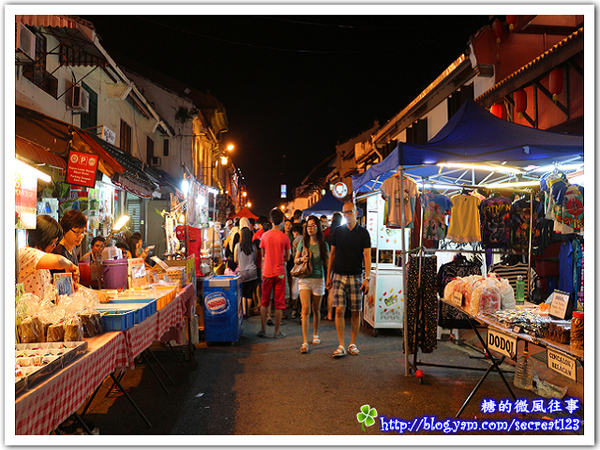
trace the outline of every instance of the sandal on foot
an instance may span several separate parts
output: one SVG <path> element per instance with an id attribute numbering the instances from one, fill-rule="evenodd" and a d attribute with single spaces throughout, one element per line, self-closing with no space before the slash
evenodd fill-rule
<path id="1" fill-rule="evenodd" d="M 355 355 L 353 356 L 359 355 L 360 352 L 358 348 L 357 348 L 355 344 L 351 344 L 348 348 L 348 353 L 351 355 Z"/>
<path id="2" fill-rule="evenodd" d="M 335 351 L 334 350 L 333 357 L 341 357 L 346 355 L 346 351 L 344 347 L 344 346 L 340 345 Z"/>
<path id="3" fill-rule="evenodd" d="M 258 333 L 257 331 L 257 336 L 260 337 L 264 337 L 265 335 L 266 334 L 264 329 L 260 330 Z"/>
<path id="4" fill-rule="evenodd" d="M 274 326 L 274 321 L 273 323 L 272 319 L 268 319 L 266 323 L 267 323 L 268 326 Z"/>
<path id="5" fill-rule="evenodd" d="M 309 350 L 309 347 L 307 343 L 303 343 L 300 348 L 300 353 L 305 354 L 307 354 Z"/>
<path id="6" fill-rule="evenodd" d="M 278 339 L 285 338 L 287 335 L 286 334 L 281 332 L 280 330 L 277 334 L 274 334 L 274 339 Z"/>
<path id="7" fill-rule="evenodd" d="M 313 345 L 317 345 L 321 343 L 320 337 L 317 335 L 313 335 L 313 339 L 312 343 Z"/>

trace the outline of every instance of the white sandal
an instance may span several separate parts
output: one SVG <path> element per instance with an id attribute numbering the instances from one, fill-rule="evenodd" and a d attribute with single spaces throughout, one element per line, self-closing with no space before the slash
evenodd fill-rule
<path id="1" fill-rule="evenodd" d="M 359 355 L 360 351 L 359 350 L 355 344 L 351 344 L 348 348 L 348 352 L 349 354 L 354 356 Z"/>
<path id="2" fill-rule="evenodd" d="M 305 354 L 307 354 L 309 350 L 309 347 L 307 343 L 303 343 L 300 348 L 300 353 Z"/>
<path id="3" fill-rule="evenodd" d="M 317 335 L 313 335 L 312 345 L 313 343 L 313 345 L 317 345 L 321 343 L 320 337 Z"/>
<path id="4" fill-rule="evenodd" d="M 344 346 L 340 345 L 335 351 L 334 350 L 333 357 L 341 357 L 346 355 L 346 351 L 344 347 Z"/>

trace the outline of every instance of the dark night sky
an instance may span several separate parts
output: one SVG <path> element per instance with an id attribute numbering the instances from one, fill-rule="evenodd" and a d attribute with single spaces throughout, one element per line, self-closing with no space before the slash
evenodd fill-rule
<path id="1" fill-rule="evenodd" d="M 289 193 L 320 162 L 335 151 L 335 146 L 371 127 L 375 118 L 383 125 L 402 109 L 466 49 L 468 38 L 489 21 L 489 16 L 344 15 L 280 16 L 208 16 L 204 15 L 170 16 L 107 15 L 103 16 L 81 16 L 94 24 L 104 47 L 118 62 L 120 54 L 212 94 L 225 105 L 229 121 L 229 129 L 223 139 L 236 145 L 233 161 L 242 171 L 255 214 L 267 214 L 270 208 L 280 205 L 279 184 L 287 184 Z"/>

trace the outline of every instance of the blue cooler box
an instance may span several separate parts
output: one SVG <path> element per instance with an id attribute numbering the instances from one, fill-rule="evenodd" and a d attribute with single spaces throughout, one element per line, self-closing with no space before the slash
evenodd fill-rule
<path id="1" fill-rule="evenodd" d="M 204 330 L 206 342 L 234 342 L 238 340 L 242 333 L 243 327 L 243 318 L 241 280 L 241 276 L 223 276 L 212 276 L 205 278 L 203 283 L 204 303 Z"/>

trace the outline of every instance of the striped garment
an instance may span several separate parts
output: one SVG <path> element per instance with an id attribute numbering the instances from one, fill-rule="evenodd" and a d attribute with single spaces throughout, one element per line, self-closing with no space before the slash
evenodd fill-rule
<path id="1" fill-rule="evenodd" d="M 488 272 L 497 274 L 501 278 L 507 279 L 516 295 L 516 282 L 518 276 L 522 276 L 523 280 L 527 280 L 527 269 L 528 265 L 522 262 L 512 265 L 506 265 L 502 263 L 498 263 L 491 266 Z M 533 268 L 531 270 L 531 278 L 530 289 L 525 291 L 525 300 L 529 301 L 530 292 L 535 288 L 535 279 L 537 278 L 537 274 Z"/>

